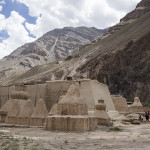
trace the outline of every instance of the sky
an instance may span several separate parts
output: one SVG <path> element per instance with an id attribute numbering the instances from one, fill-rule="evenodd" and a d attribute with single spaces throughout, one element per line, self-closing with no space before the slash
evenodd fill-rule
<path id="1" fill-rule="evenodd" d="M 62 28 L 66 26 L 71 26 L 76 27 L 81 26 L 94 27 L 102 29 L 109 27 L 119 22 L 119 20 L 123 17 L 129 12 L 136 8 L 136 4 L 141 0 L 0 0 L 0 59 L 9 54 L 19 47 L 26 43 L 31 42 L 35 40 L 47 32 L 56 28 Z"/>

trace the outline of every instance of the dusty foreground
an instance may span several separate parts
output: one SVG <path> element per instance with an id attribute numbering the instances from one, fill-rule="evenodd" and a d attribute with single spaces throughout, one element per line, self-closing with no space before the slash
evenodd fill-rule
<path id="1" fill-rule="evenodd" d="M 118 125 L 119 128 L 115 129 L 113 126 L 114 131 L 110 130 L 110 127 L 106 127 L 102 126 L 100 127 L 95 131 L 83 133 L 76 133 L 54 132 L 46 131 L 41 128 L 16 128 L 0 127 L 0 150 L 21 150 L 25 149 L 34 150 L 62 150 L 60 149 L 69 150 L 75 149 L 80 150 L 134 150 L 150 150 L 150 126 L 149 122 L 144 124 L 138 125 Z M 118 129 L 122 129 L 121 131 Z"/>

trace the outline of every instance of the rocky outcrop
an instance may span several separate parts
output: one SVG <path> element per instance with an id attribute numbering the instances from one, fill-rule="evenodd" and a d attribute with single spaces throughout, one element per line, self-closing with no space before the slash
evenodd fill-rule
<path id="1" fill-rule="evenodd" d="M 89 64 L 86 64 L 89 68 L 91 74 L 89 75 L 93 78 L 97 78 L 99 81 L 108 85 L 111 92 L 111 93 L 116 94 L 120 94 L 127 98 L 127 100 L 133 100 L 133 97 L 138 96 L 139 96 L 141 100 L 144 104 L 148 104 L 150 100 L 149 98 L 150 96 L 150 69 L 150 56 L 149 52 L 150 44 L 150 30 L 146 35 L 142 37 L 137 41 L 136 42 L 132 41 L 129 42 L 124 49 L 116 51 L 117 52 L 108 53 L 103 56 L 100 55 L 100 56 L 91 60 Z"/>
<path id="2" fill-rule="evenodd" d="M 148 0 L 142 0 L 141 2 L 137 4 L 136 9 L 135 9 L 129 13 L 124 17 L 121 19 L 120 18 L 120 23 L 119 23 L 112 27 L 108 29 L 108 30 L 104 35 L 104 37 L 107 35 L 111 34 L 119 30 L 124 26 L 133 22 L 137 19 L 139 18 L 150 10 L 150 1 Z"/>

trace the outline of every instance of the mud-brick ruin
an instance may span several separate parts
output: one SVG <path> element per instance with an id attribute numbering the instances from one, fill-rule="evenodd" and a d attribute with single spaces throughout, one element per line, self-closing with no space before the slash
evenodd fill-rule
<path id="1" fill-rule="evenodd" d="M 45 121 L 45 119 L 48 114 L 48 113 L 45 103 L 43 99 L 39 99 L 37 103 L 36 108 L 34 110 L 32 115 L 31 116 L 30 125 L 33 126 L 43 126 Z"/>
<path id="2" fill-rule="evenodd" d="M 22 110 L 21 110 L 19 115 L 18 118 L 17 124 L 20 125 L 25 125 L 29 126 L 30 124 L 31 115 L 32 115 L 34 110 L 34 106 L 31 100 L 29 98 L 26 102 L 25 100 L 25 103 Z"/>
<path id="3" fill-rule="evenodd" d="M 96 104 L 95 109 L 94 115 L 97 119 L 97 125 L 101 125 L 110 126 L 111 124 L 110 118 L 107 113 L 106 110 L 106 106 L 104 102 L 104 100 L 98 100 L 98 104 Z"/>
<path id="4" fill-rule="evenodd" d="M 43 127 L 47 130 L 54 131 L 86 131 L 95 130 L 98 125 L 103 125 L 108 126 L 112 124 L 111 120 L 121 115 L 125 115 L 133 113 L 139 113 L 143 112 L 143 107 L 138 97 L 136 97 L 133 104 L 129 108 L 127 105 L 126 99 L 122 97 L 117 97 L 111 96 L 107 85 L 98 82 L 95 80 L 85 79 L 83 80 L 59 81 L 48 81 L 44 84 L 26 85 L 20 85 L 5 87 L 0 87 L 0 122 L 6 124 L 10 124 L 24 126 L 34 126 Z"/>
<path id="5" fill-rule="evenodd" d="M 88 116 L 88 107 L 84 100 L 80 98 L 80 94 L 76 86 L 75 85 L 71 85 L 65 96 L 58 102 L 57 109 L 57 114 L 52 116 L 49 116 L 46 118 L 45 127 L 46 130 L 54 131 L 58 130 L 59 131 L 87 131 L 96 129 L 97 123 L 97 121 L 95 117 L 92 117 Z"/>
<path id="6" fill-rule="evenodd" d="M 7 101 L 2 108 L 1 115 L 4 116 L 6 113 L 7 115 L 5 117 L 5 119 L 4 118 L 3 116 L 3 120 L 4 122 L 4 119 L 6 123 L 11 124 L 17 124 L 18 118 L 19 115 L 24 106 L 26 100 L 29 99 L 30 96 L 29 96 L 28 92 L 26 92 L 27 87 L 25 86 L 15 86 L 15 91 L 12 91 L 10 96 L 10 100 Z M 4 115 L 3 113 L 4 111 Z"/>
<path id="7" fill-rule="evenodd" d="M 141 103 L 140 99 L 137 97 L 134 98 L 134 102 L 130 107 L 130 112 L 135 113 L 144 113 L 143 106 Z"/>
<path id="8" fill-rule="evenodd" d="M 129 108 L 127 104 L 127 102 L 125 98 L 121 96 L 112 96 L 112 99 L 116 110 L 121 114 L 128 114 L 129 112 Z"/>

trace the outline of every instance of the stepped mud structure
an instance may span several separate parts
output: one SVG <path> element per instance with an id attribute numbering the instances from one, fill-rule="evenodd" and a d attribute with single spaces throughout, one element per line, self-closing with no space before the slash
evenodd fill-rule
<path id="1" fill-rule="evenodd" d="M 98 100 L 98 104 L 96 104 L 95 109 L 94 115 L 97 119 L 97 125 L 101 125 L 110 126 L 111 124 L 110 119 L 106 111 L 106 106 L 104 102 L 104 100 Z"/>
<path id="2" fill-rule="evenodd" d="M 26 85 L 28 93 L 32 96 L 30 98 L 35 107 L 38 99 L 44 99 L 44 101 L 48 111 L 52 115 L 58 113 L 54 113 L 53 109 L 51 108 L 55 106 L 54 104 L 57 104 L 61 96 L 67 95 L 66 94 L 69 88 L 72 84 L 76 85 L 77 88 L 80 94 L 81 99 L 85 99 L 85 103 L 87 104 L 88 108 L 88 113 L 91 115 L 95 114 L 94 113 L 95 106 L 98 102 L 99 99 L 101 99 L 105 100 L 106 108 L 107 111 L 110 117 L 111 118 L 119 114 L 116 110 L 111 97 L 109 90 L 107 85 L 100 83 L 95 80 L 85 79 L 81 80 L 75 80 L 69 81 L 65 80 L 49 81 L 48 81 L 44 84 Z M 10 93 L 15 90 L 15 86 L 12 86 L 8 87 L 0 87 L 0 92 L 2 88 L 7 94 L 8 88 L 10 89 L 8 95 L 6 95 L 6 97 L 10 97 Z M 4 105 L 2 102 L 1 105 L 5 106 Z"/>
<path id="3" fill-rule="evenodd" d="M 45 119 L 48 114 L 48 113 L 45 103 L 43 99 L 39 99 L 32 115 L 30 121 L 30 126 L 43 126 L 45 121 Z"/>
<path id="4" fill-rule="evenodd" d="M 17 118 L 16 118 L 19 114 L 23 106 L 24 106 L 25 100 L 29 99 L 30 97 L 29 93 L 27 91 L 27 86 L 17 85 L 15 87 L 15 91 L 12 91 L 10 97 L 11 97 L 10 100 L 7 101 L 2 107 L 0 111 L 1 121 L 2 122 L 11 123 L 16 124 L 17 122 Z M 7 115 L 7 119 L 6 117 Z"/>
<path id="5" fill-rule="evenodd" d="M 14 100 L 8 100 L 3 106 L 0 110 L 0 122 L 4 123 L 7 115 L 8 111 L 12 108 Z"/>
<path id="6" fill-rule="evenodd" d="M 120 114 L 116 111 L 108 88 L 107 85 L 100 83 L 95 80 L 85 79 L 81 80 L 76 80 L 68 81 L 62 80 L 64 81 L 59 80 L 55 81 L 47 81 L 46 84 L 46 105 L 48 108 L 49 111 L 53 106 L 54 104 L 58 103 L 59 99 L 59 97 L 66 94 L 71 84 L 74 84 L 80 93 L 80 97 L 84 99 L 85 99 L 85 103 L 87 104 L 88 108 L 88 113 L 92 115 L 94 114 L 95 105 L 98 103 L 98 99 L 102 99 L 105 100 L 106 108 L 111 118 Z"/>
<path id="7" fill-rule="evenodd" d="M 112 96 L 112 99 L 116 110 L 121 114 L 128 114 L 129 112 L 129 110 L 126 99 L 124 97 L 120 96 Z"/>
<path id="8" fill-rule="evenodd" d="M 31 97 L 30 96 L 28 92 L 27 91 L 27 86 L 20 85 L 16 85 L 15 88 L 15 92 L 14 90 L 11 94 L 11 100 L 9 101 L 12 101 L 12 106 L 8 112 L 5 122 L 9 124 L 17 124 L 18 117 L 20 113 L 23 108 L 26 101 L 27 100 Z"/>
<path id="9" fill-rule="evenodd" d="M 130 107 L 130 113 L 144 113 L 143 106 L 139 98 L 140 97 L 136 97 L 134 98 L 134 102 Z"/>
<path id="10" fill-rule="evenodd" d="M 30 120 L 32 113 L 33 115 L 34 107 L 32 102 L 29 98 L 25 103 L 24 106 L 19 115 L 17 123 L 19 125 L 25 125 L 29 126 L 30 124 Z"/>
<path id="11" fill-rule="evenodd" d="M 80 99 L 80 94 L 76 86 L 75 85 L 71 85 L 65 96 L 58 102 L 57 109 L 57 115 L 50 116 L 46 117 L 45 128 L 46 130 L 55 131 L 85 131 L 94 130 L 96 127 L 97 121 L 95 117 L 89 117 L 88 114 L 88 107 L 84 100 L 81 97 Z"/>
<path id="12" fill-rule="evenodd" d="M 58 113 L 58 108 L 57 110 L 58 103 L 54 104 L 49 113 L 50 116 L 55 115 L 59 114 Z M 61 101 L 61 99 L 65 96 L 60 96 L 59 101 L 57 102 Z"/>

